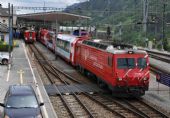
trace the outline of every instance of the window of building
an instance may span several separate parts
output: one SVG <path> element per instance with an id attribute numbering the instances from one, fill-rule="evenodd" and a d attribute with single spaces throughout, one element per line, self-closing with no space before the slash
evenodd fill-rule
<path id="1" fill-rule="evenodd" d="M 5 21 L 7 20 L 3 20 L 3 23 L 7 22 Z"/>
<path id="2" fill-rule="evenodd" d="M 4 40 L 4 35 L 0 35 L 0 41 L 3 41 L 4 43 L 5 38 Z"/>

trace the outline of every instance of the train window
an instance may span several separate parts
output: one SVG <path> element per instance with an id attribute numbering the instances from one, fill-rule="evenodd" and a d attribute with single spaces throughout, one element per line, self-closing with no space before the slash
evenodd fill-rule
<path id="1" fill-rule="evenodd" d="M 0 35 L 0 41 L 4 41 L 4 35 Z"/>
<path id="2" fill-rule="evenodd" d="M 91 46 L 92 46 L 92 42 L 88 42 L 87 44 Z"/>
<path id="3" fill-rule="evenodd" d="M 138 68 L 146 68 L 147 66 L 147 62 L 146 58 L 138 58 L 137 61 Z"/>
<path id="4" fill-rule="evenodd" d="M 34 32 L 30 32 L 29 34 L 30 36 L 28 37 L 32 37 L 32 33 Z"/>
<path id="5" fill-rule="evenodd" d="M 65 41 L 65 46 L 64 50 L 68 52 L 69 52 L 70 48 L 70 43 Z"/>
<path id="6" fill-rule="evenodd" d="M 71 51 L 70 50 L 70 43 L 68 41 L 64 41 L 57 38 L 57 46 L 67 52 Z"/>
<path id="7" fill-rule="evenodd" d="M 87 44 L 88 43 L 85 39 L 83 42 L 83 44 Z"/>
<path id="8" fill-rule="evenodd" d="M 102 44 L 98 47 L 101 49 L 105 50 L 107 47 L 107 46 Z"/>
<path id="9" fill-rule="evenodd" d="M 53 42 L 51 39 L 47 41 L 50 43 L 54 43 Z"/>
<path id="10" fill-rule="evenodd" d="M 108 65 L 112 67 L 112 57 L 109 56 L 108 59 Z"/>
<path id="11" fill-rule="evenodd" d="M 132 68 L 135 68 L 135 59 L 133 58 L 119 58 L 118 57 L 117 62 L 118 69 Z"/>
<path id="12" fill-rule="evenodd" d="M 95 43 L 94 42 L 94 47 L 98 48 L 100 45 L 101 44 Z"/>

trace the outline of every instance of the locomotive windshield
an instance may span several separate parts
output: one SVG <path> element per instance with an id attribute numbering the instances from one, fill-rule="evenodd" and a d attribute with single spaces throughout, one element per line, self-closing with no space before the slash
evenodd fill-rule
<path id="1" fill-rule="evenodd" d="M 135 59 L 133 58 L 118 58 L 117 60 L 117 64 L 119 69 L 131 68 L 135 68 Z"/>
<path id="2" fill-rule="evenodd" d="M 30 34 L 30 37 L 32 37 L 32 32 L 28 33 Z"/>
<path id="3" fill-rule="evenodd" d="M 138 64 L 138 68 L 146 68 L 147 67 L 147 63 L 146 58 L 138 58 L 137 62 Z"/>

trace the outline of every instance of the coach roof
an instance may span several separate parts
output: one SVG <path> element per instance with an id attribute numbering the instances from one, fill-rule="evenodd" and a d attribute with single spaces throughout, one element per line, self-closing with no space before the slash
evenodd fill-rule
<path id="1" fill-rule="evenodd" d="M 146 51 L 145 51 L 134 49 L 134 46 L 130 45 L 123 44 L 117 43 L 112 42 L 114 41 L 103 41 L 99 39 L 94 39 L 96 40 L 84 40 L 83 43 L 84 44 L 94 47 L 99 49 L 104 50 L 110 53 L 117 54 L 122 54 L 130 52 L 128 51 L 133 51 L 133 53 L 136 53 L 147 54 Z"/>
<path id="2" fill-rule="evenodd" d="M 58 34 L 57 38 L 63 40 L 70 42 L 72 42 L 78 37 L 73 35 L 67 34 Z"/>

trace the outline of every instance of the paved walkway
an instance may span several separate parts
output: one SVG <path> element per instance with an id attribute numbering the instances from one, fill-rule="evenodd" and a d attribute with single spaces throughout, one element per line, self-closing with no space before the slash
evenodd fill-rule
<path id="1" fill-rule="evenodd" d="M 28 85 L 26 84 L 32 85 L 37 95 L 39 102 L 44 102 L 45 105 L 42 107 L 41 108 L 44 118 L 55 118 L 57 117 L 55 112 L 52 106 L 48 96 L 45 90 L 36 68 L 32 68 L 30 61 L 28 58 L 27 51 L 25 47 L 25 45 L 22 41 L 18 41 L 20 47 L 14 48 L 13 55 L 13 59 L 11 67 L 10 71 L 9 69 L 8 71 L 7 66 L 0 65 L 0 102 L 3 102 L 4 98 L 5 95 L 10 85 L 21 84 Z M 20 76 L 18 72 L 20 70 L 24 71 L 23 78 L 24 79 L 20 79 Z M 1 107 L 0 111 L 2 109 Z"/>

